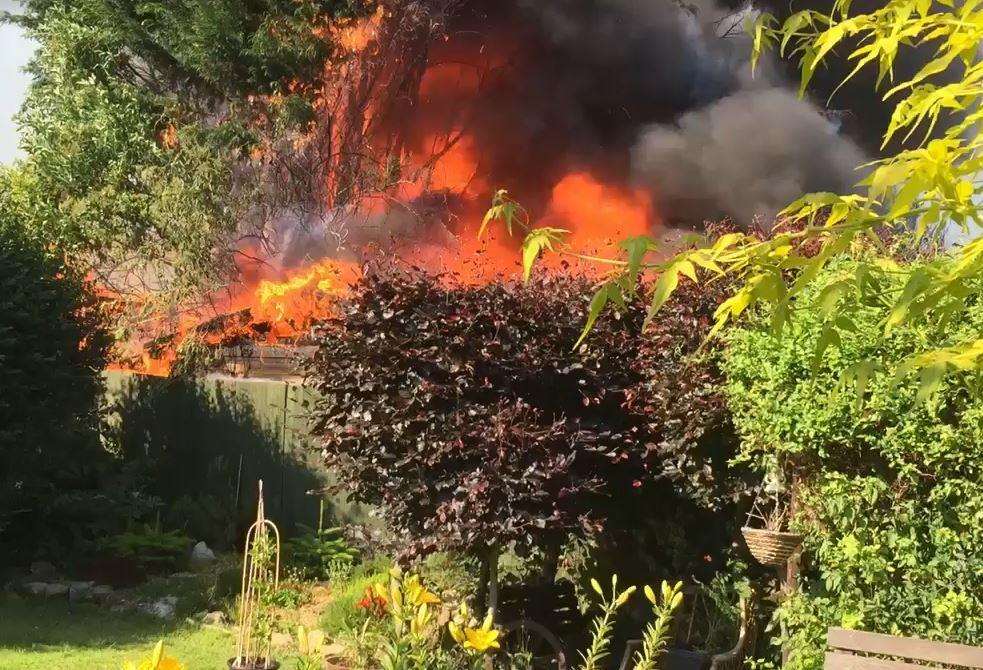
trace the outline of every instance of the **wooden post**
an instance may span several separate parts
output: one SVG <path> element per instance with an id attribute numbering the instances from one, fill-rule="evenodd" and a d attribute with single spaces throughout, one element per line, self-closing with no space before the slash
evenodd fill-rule
<path id="1" fill-rule="evenodd" d="M 783 565 L 778 567 L 779 585 L 779 605 L 784 598 L 791 595 L 798 587 L 800 565 L 801 549 L 797 549 Z M 796 479 L 793 477 L 790 487 L 789 519 L 790 523 L 798 511 L 798 501 Z M 782 649 L 782 666 L 787 665 L 791 651 L 786 643 Z M 782 633 L 785 633 L 783 622 L 782 627 Z"/>

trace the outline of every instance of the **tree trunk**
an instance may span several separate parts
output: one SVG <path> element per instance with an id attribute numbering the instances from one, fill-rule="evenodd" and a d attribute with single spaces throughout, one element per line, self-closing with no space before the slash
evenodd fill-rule
<path id="1" fill-rule="evenodd" d="M 489 573 L 490 571 L 488 555 L 484 554 L 479 557 L 480 563 L 476 597 L 475 598 L 475 605 L 478 610 L 482 612 L 486 611 L 488 604 L 488 597 Z"/>
<path id="2" fill-rule="evenodd" d="M 491 614 L 493 622 L 497 621 L 497 617 L 499 601 L 498 567 L 499 549 L 496 543 L 489 548 L 488 557 L 486 561 L 488 568 L 488 605 L 487 609 Z"/>
<path id="3" fill-rule="evenodd" d="M 545 588 L 552 584 L 556 581 L 556 577 L 558 570 L 561 551 L 561 547 L 559 543 L 551 543 L 544 548 L 544 556 L 541 568 L 540 579 L 540 585 Z"/>

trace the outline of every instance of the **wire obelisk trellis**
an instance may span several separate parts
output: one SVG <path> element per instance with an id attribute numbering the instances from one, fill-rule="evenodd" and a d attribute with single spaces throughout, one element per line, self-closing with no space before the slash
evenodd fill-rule
<path id="1" fill-rule="evenodd" d="M 268 598 L 278 587 L 280 560 L 280 536 L 276 525 L 265 517 L 262 479 L 259 486 L 256 520 L 247 531 L 243 567 L 237 631 L 236 654 L 231 667 L 237 669 L 258 670 L 275 667 L 270 658 L 272 632 L 267 620 L 269 607 Z"/>

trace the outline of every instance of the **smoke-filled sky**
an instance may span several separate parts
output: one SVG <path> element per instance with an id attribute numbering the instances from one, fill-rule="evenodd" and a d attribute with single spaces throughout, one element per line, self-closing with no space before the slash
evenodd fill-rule
<path id="1" fill-rule="evenodd" d="M 855 169 L 865 155 L 853 139 L 839 133 L 839 125 L 811 101 L 798 99 L 784 69 L 766 61 L 752 79 L 749 64 L 750 42 L 743 33 L 741 16 L 714 0 L 696 0 L 683 7 L 669 0 L 473 0 L 450 27 L 450 42 L 433 54 L 435 61 L 471 63 L 497 50 L 508 54 L 507 65 L 486 78 L 475 102 L 472 89 L 464 91 L 459 102 L 448 94 L 424 99 L 419 111 L 425 126 L 447 117 L 446 107 L 472 105 L 464 124 L 475 141 L 489 183 L 507 186 L 535 210 L 540 210 L 552 184 L 571 170 L 586 170 L 608 182 L 647 190 L 668 224 L 697 227 L 705 220 L 729 215 L 748 225 L 758 215 L 766 224 L 777 211 L 806 191 L 849 191 L 859 179 Z"/>
<path id="2" fill-rule="evenodd" d="M 792 95 L 786 71 L 766 64 L 752 81 L 748 69 L 748 46 L 737 17 L 729 18 L 728 0 L 693 0 L 690 12 L 669 0 L 472 0 L 451 30 L 452 39 L 443 58 L 467 60 L 497 43 L 512 51 L 511 64 L 504 76 L 488 81 L 468 123 L 490 181 L 516 189 L 535 210 L 559 176 L 572 169 L 586 168 L 602 177 L 647 189 L 671 222 L 690 225 L 727 214 L 747 223 L 757 214 L 766 218 L 806 190 L 848 190 L 859 178 L 853 168 L 863 160 L 864 131 L 847 138 L 815 105 Z M 11 118 L 20 105 L 29 79 L 22 69 L 35 47 L 16 26 L 0 25 L 0 162 L 11 162 L 17 151 L 17 133 Z M 833 107 L 846 106 L 853 121 L 877 108 L 866 80 L 840 95 Z M 422 106 L 426 127 L 448 117 L 446 107 L 455 105 L 452 96 Z M 18 0 L 0 0 L 0 11 L 16 10 Z M 732 26 L 733 36 L 721 36 Z"/>
<path id="3" fill-rule="evenodd" d="M 30 77 L 22 71 L 35 49 L 35 44 L 26 38 L 19 27 L 0 23 L 0 163 L 9 163 L 17 156 L 18 135 L 12 117 L 18 110 L 23 100 Z M 19 4 L 16 0 L 0 0 L 0 12 L 15 11 Z"/>
<path id="4" fill-rule="evenodd" d="M 684 224 L 727 214 L 748 222 L 756 214 L 767 216 L 805 190 L 846 190 L 856 180 L 852 170 L 863 155 L 851 141 L 837 135 L 836 128 L 817 113 L 818 108 L 785 92 L 783 76 L 767 69 L 752 82 L 747 71 L 747 44 L 743 36 L 721 37 L 729 11 L 712 0 L 699 0 L 690 14 L 669 0 L 475 0 L 457 28 L 464 34 L 473 26 L 481 47 L 510 33 L 522 43 L 512 72 L 488 87 L 471 123 L 486 168 L 496 182 L 524 185 L 531 205 L 562 172 L 582 166 L 650 190 L 663 211 Z M 11 118 L 21 104 L 28 80 L 22 69 L 35 47 L 15 26 L 1 25 L 0 36 L 3 54 L 0 70 L 0 161 L 9 162 L 16 154 L 18 137 Z M 0 0 L 0 11 L 16 9 L 17 0 Z M 425 112 L 437 118 L 444 116 L 432 107 Z M 446 105 L 448 100 L 435 100 L 434 106 Z"/>

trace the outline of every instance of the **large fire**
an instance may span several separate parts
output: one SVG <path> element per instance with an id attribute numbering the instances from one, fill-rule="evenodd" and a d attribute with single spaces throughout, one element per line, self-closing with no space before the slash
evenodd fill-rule
<path id="1" fill-rule="evenodd" d="M 168 375 L 183 343 L 193 337 L 212 346 L 243 339 L 268 344 L 287 344 L 304 340 L 313 326 L 330 314 L 333 304 L 359 276 L 364 261 L 371 259 L 372 249 L 350 249 L 340 258 L 324 258 L 288 269 L 277 268 L 275 263 L 243 262 L 240 267 L 242 280 L 236 288 L 210 301 L 215 312 L 205 319 L 198 310 L 179 317 L 167 336 L 127 363 L 127 367 L 149 374 Z M 428 135 L 425 140 L 403 152 L 409 177 L 385 193 L 364 194 L 361 210 L 380 213 L 396 202 L 408 203 L 428 194 L 445 194 L 464 204 L 453 216 L 450 239 L 404 244 L 395 251 L 401 261 L 451 276 L 457 281 L 473 283 L 520 275 L 518 243 L 502 230 L 494 230 L 479 240 L 480 221 L 495 185 L 481 167 L 481 146 L 465 127 L 452 127 L 441 133 Z M 596 265 L 578 260 L 578 255 L 614 254 L 617 242 L 625 237 L 650 233 L 661 224 L 648 193 L 609 183 L 581 169 L 572 169 L 553 184 L 545 209 L 533 218 L 533 225 L 546 225 L 569 230 L 569 254 L 548 257 L 545 266 L 568 271 L 598 272 Z M 420 99 L 441 95 L 449 87 L 474 89 L 480 85 L 476 67 L 436 63 L 425 72 L 420 85 Z M 371 49 L 382 16 L 378 14 L 331 34 L 344 47 L 352 50 Z"/>

